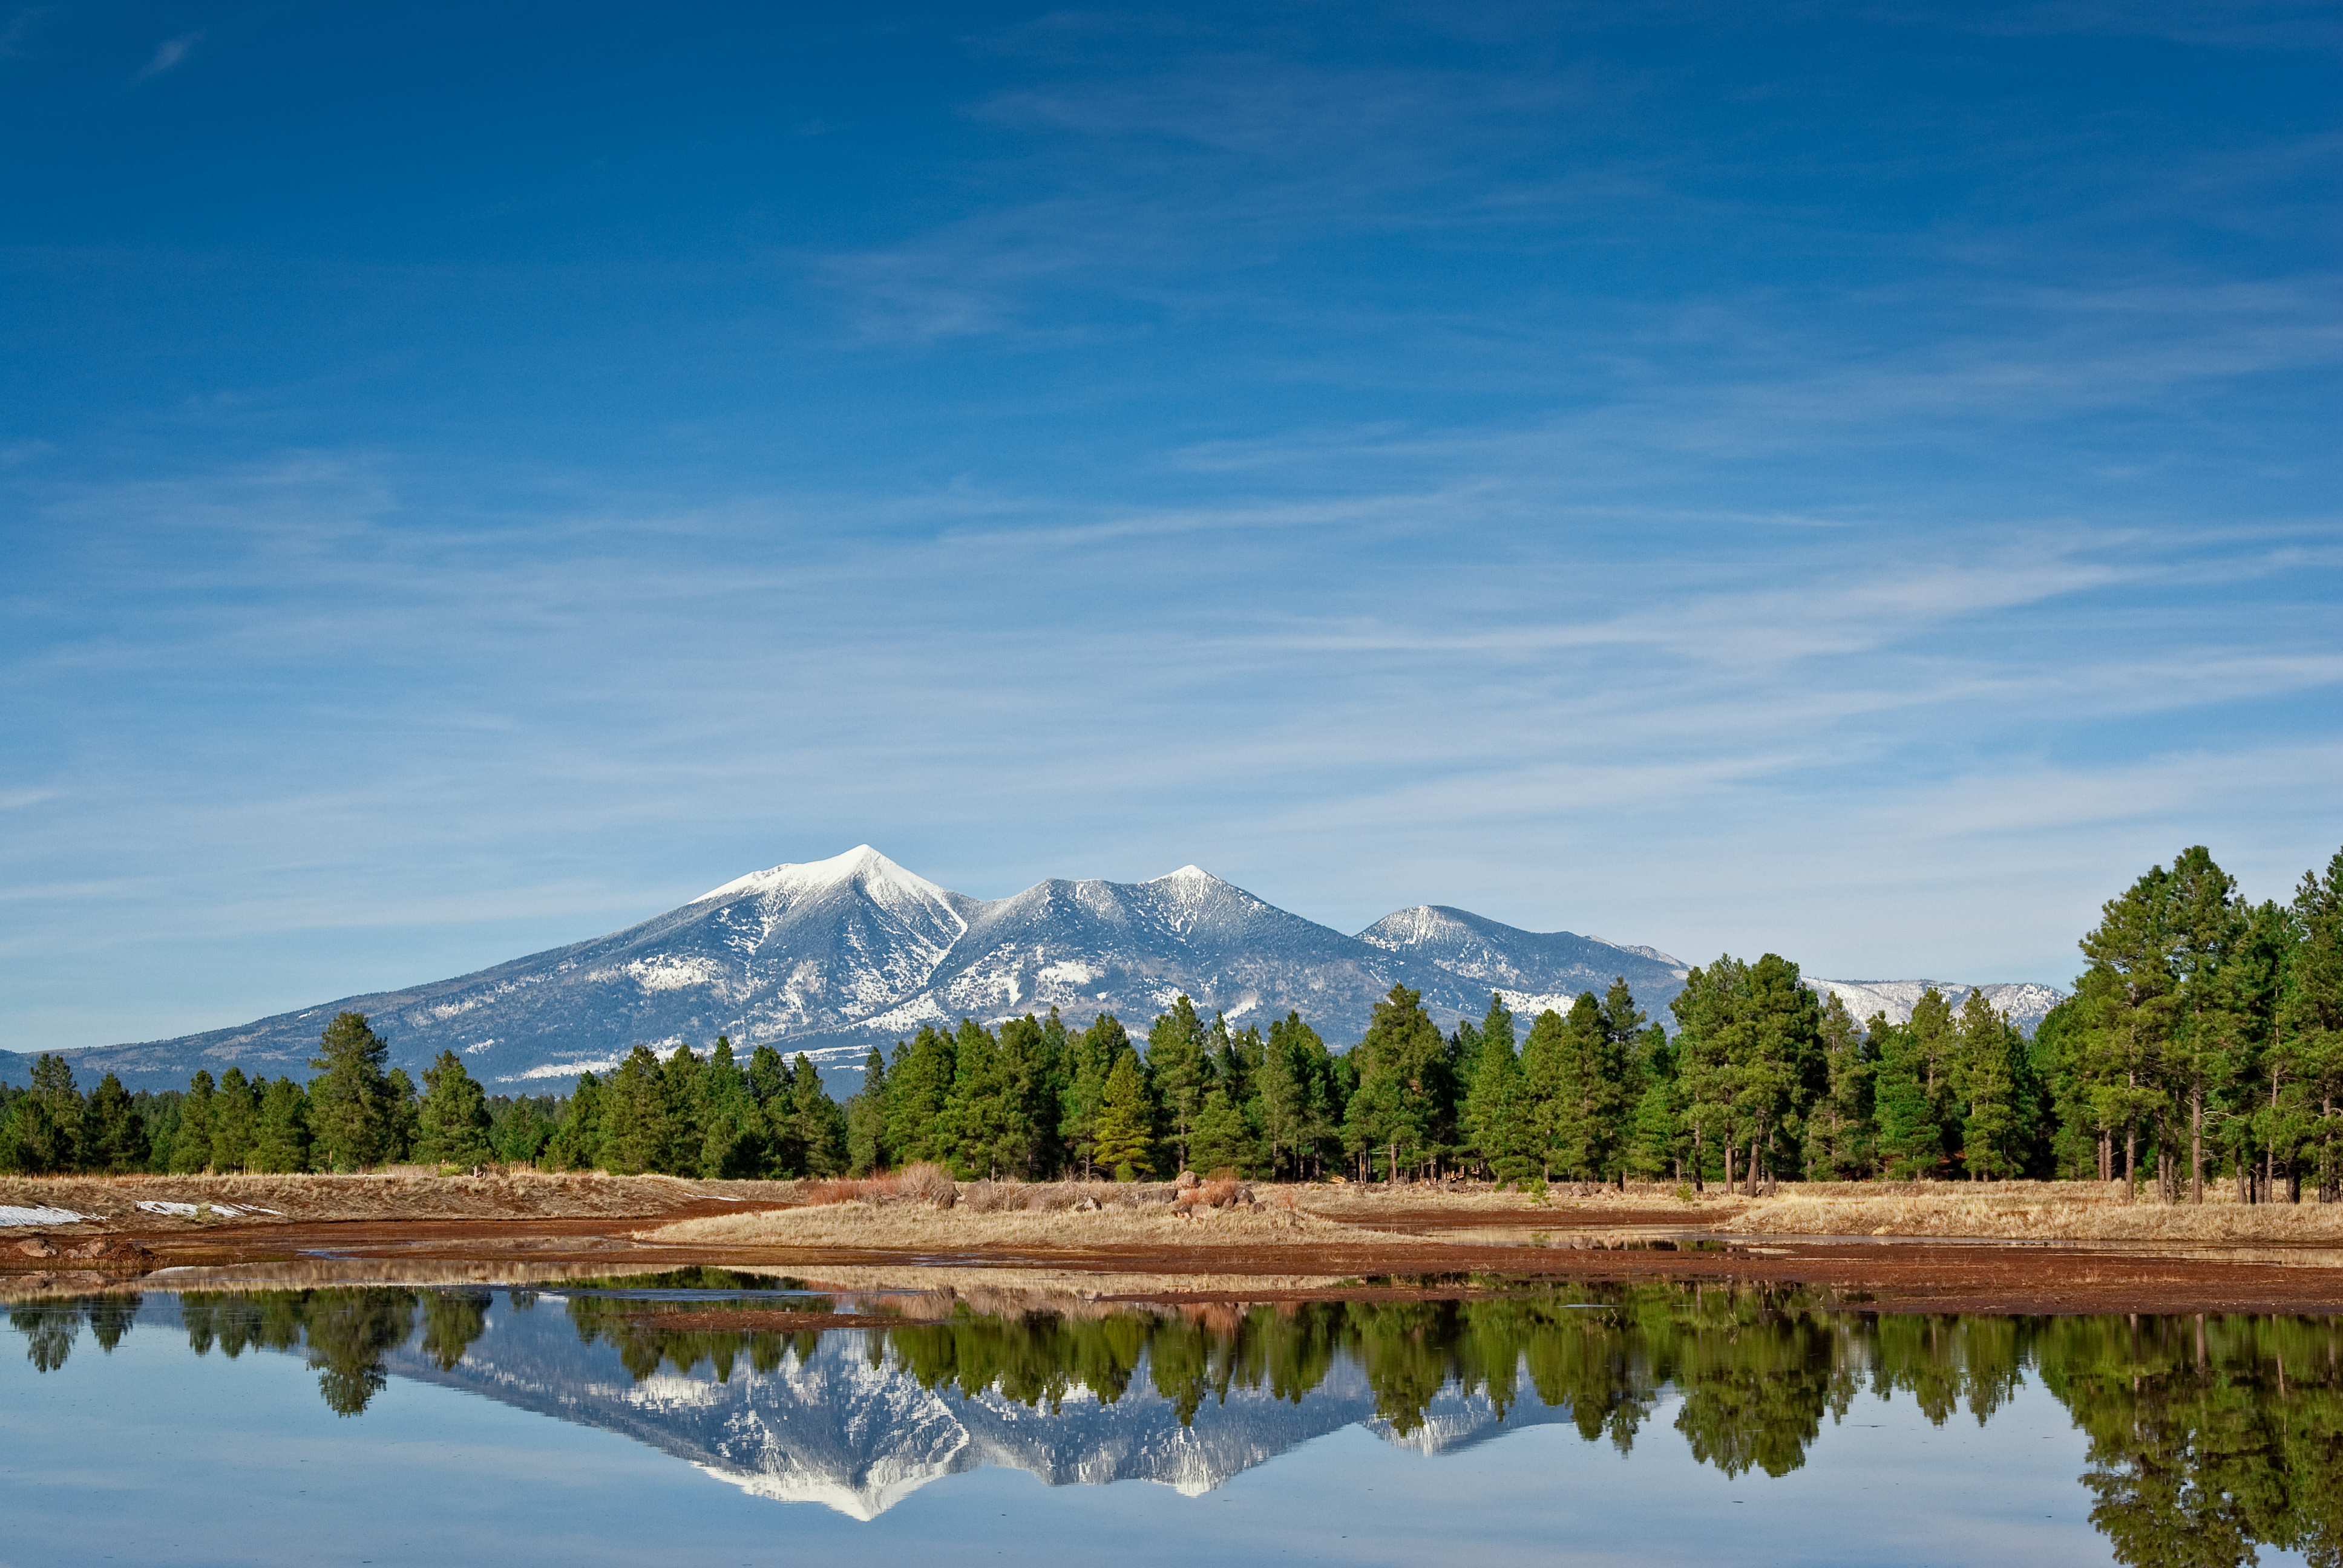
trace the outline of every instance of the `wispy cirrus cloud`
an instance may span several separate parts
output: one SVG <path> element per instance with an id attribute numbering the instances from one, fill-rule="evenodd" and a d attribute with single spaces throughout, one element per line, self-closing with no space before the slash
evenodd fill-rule
<path id="1" fill-rule="evenodd" d="M 180 67 L 206 35 L 198 31 L 166 40 L 158 44 L 146 63 L 133 80 L 143 82 L 160 77 Z"/>

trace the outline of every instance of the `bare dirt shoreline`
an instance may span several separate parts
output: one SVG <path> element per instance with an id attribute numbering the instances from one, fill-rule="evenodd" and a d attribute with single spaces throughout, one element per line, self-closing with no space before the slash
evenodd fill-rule
<path id="1" fill-rule="evenodd" d="M 849 1202 L 809 1207 L 793 1184 L 521 1173 L 511 1175 L 0 1179 L 0 1204 L 92 1215 L 79 1223 L 0 1227 L 0 1297 L 107 1289 L 230 1289 L 357 1283 L 535 1282 L 698 1267 L 735 1268 L 848 1289 L 1048 1289 L 1096 1300 L 1237 1301 L 1453 1296 L 1544 1282 L 1671 1280 L 1804 1286 L 1847 1307 L 1885 1312 L 2048 1313 L 2343 1312 L 2343 1206 L 2179 1211 L 2125 1204 L 2102 1191 L 2015 1182 L 1986 1201 L 1971 1191 L 1841 1188 L 1755 1201 L 1710 1195 L 1686 1203 L 1669 1190 L 1527 1198 L 1464 1188 L 1264 1188 L 1260 1206 L 1186 1220 L 1161 1204 L 1082 1213 Z M 139 1209 L 140 1201 L 205 1205 L 192 1217 Z M 1966 1239 L 1941 1226 L 1996 1227 Z"/>

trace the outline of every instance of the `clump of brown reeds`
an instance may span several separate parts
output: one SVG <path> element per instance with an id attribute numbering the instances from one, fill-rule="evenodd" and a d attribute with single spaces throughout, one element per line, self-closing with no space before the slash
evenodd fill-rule
<path id="1" fill-rule="evenodd" d="M 895 1171 L 877 1172 L 868 1177 L 820 1179 L 795 1183 L 797 1198 L 809 1207 L 858 1201 L 876 1204 L 918 1203 L 941 1209 L 952 1208 L 961 1196 L 957 1182 L 942 1166 L 930 1162 L 916 1162 Z"/>

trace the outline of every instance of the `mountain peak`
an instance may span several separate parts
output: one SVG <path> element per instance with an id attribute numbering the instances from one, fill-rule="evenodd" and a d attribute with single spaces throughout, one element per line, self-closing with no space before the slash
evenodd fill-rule
<path id="1" fill-rule="evenodd" d="M 1222 879 L 1192 863 L 1165 875 L 1152 879 L 1158 882 L 1219 882 Z"/>
<path id="2" fill-rule="evenodd" d="M 783 864 L 740 877 L 691 900 L 696 904 L 743 895 L 779 892 L 805 893 L 847 885 L 857 885 L 867 890 L 891 890 L 948 904 L 951 901 L 949 891 L 902 868 L 867 843 L 829 859 L 812 862 Z"/>

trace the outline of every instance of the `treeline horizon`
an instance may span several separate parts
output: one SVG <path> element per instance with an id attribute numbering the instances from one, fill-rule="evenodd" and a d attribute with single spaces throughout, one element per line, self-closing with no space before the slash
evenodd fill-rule
<path id="1" fill-rule="evenodd" d="M 1523 1022 L 1494 994 L 1485 1016 L 1443 1031 L 1407 987 L 1393 986 L 1356 1047 L 1336 1051 L 1298 1014 L 1236 1030 L 1182 996 L 1137 1039 L 1110 1012 L 1076 1030 L 1057 1014 L 935 1028 L 867 1056 L 861 1089 L 839 1105 L 807 1057 L 759 1045 L 740 1063 L 729 1039 L 662 1056 L 640 1044 L 607 1077 L 584 1072 L 568 1096 L 488 1097 L 448 1051 L 414 1086 L 361 1014 L 343 1013 L 326 1030 L 309 1085 L 196 1073 L 188 1091 L 130 1096 L 110 1074 L 85 1099 L 63 1058 L 41 1057 L 29 1091 L 0 1091 L 0 1171 L 340 1170 L 397 1161 L 754 1178 L 844 1175 L 933 1161 L 960 1179 L 1141 1178 L 1224 1169 L 1252 1179 L 1387 1181 L 1460 1174 L 1519 1186 L 1657 1180 L 1754 1194 L 1783 1180 L 2064 1179 L 2151 1182 L 2162 1200 L 2202 1201 L 2207 1180 L 2232 1181 L 2241 1201 L 2343 1201 L 2343 851 L 2303 879 L 2291 903 L 2248 903 L 2202 846 L 2137 879 L 2080 940 L 2086 970 L 2028 1039 L 1974 989 L 1958 1010 L 1931 987 L 1905 1022 L 1854 1019 L 1837 995 L 1818 996 L 1789 959 L 1723 957 L 1693 971 L 1670 1006 L 1674 1034 L 1642 1010 L 1625 980 Z"/>

